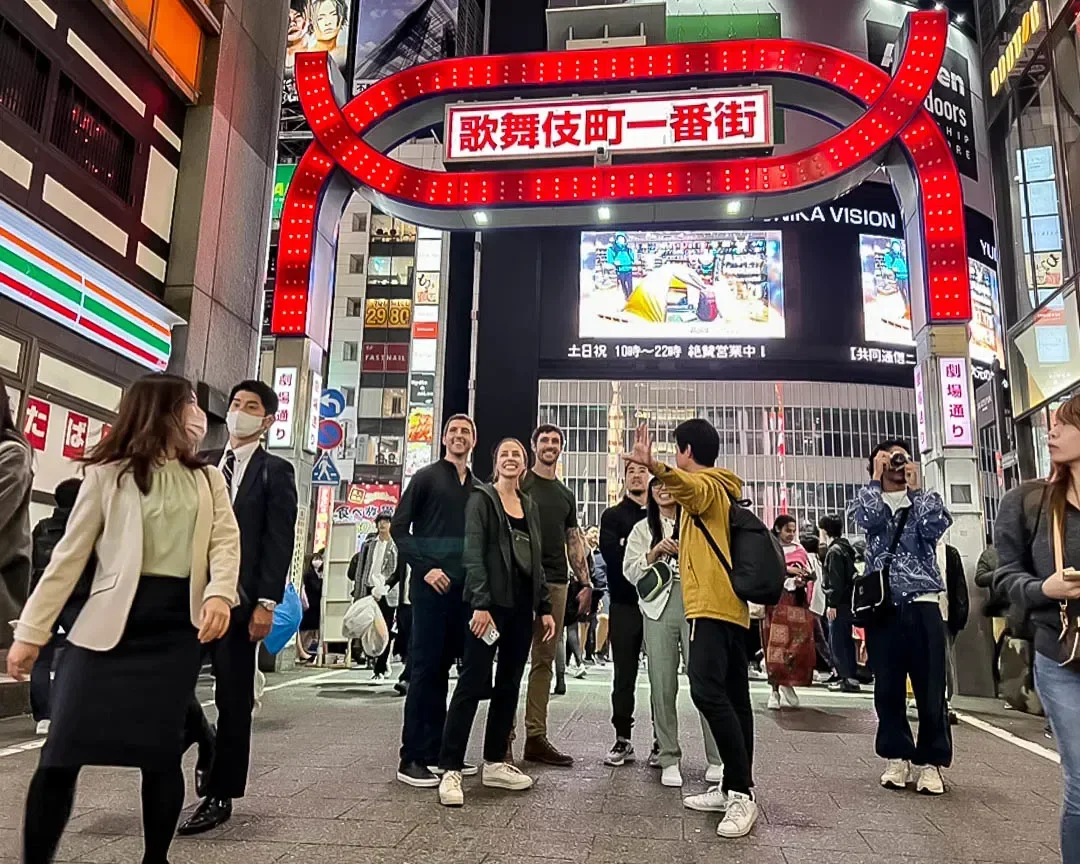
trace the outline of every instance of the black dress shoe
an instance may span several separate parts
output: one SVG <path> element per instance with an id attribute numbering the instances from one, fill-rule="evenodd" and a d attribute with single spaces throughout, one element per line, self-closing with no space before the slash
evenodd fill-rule
<path id="1" fill-rule="evenodd" d="M 211 726 L 209 730 L 209 737 L 199 746 L 197 759 L 194 773 L 196 794 L 201 798 L 207 797 L 209 780 L 216 752 L 216 728 Z"/>
<path id="2" fill-rule="evenodd" d="M 177 829 L 177 834 L 181 836 L 188 836 L 204 833 L 218 827 L 228 821 L 232 814 L 232 800 L 225 798 L 205 798 L 192 815 Z"/>

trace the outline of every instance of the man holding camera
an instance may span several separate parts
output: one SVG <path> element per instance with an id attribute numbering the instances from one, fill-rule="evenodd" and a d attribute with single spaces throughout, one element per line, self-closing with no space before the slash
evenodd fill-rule
<path id="1" fill-rule="evenodd" d="M 865 532 L 867 544 L 864 580 L 884 580 L 883 603 L 864 620 L 870 664 L 875 677 L 875 707 L 878 718 L 876 752 L 888 762 L 880 783 L 887 788 L 903 789 L 913 782 L 920 793 L 938 795 L 945 791 L 941 770 L 951 764 L 952 746 L 946 699 L 947 644 L 940 603 L 945 587 L 936 559 L 936 545 L 953 522 L 939 494 L 920 489 L 920 473 L 905 442 L 893 440 L 880 443 L 871 454 L 869 469 L 872 481 L 860 490 L 850 509 L 858 526 Z M 907 680 L 910 676 L 918 711 L 919 735 L 916 743 L 906 713 Z"/>

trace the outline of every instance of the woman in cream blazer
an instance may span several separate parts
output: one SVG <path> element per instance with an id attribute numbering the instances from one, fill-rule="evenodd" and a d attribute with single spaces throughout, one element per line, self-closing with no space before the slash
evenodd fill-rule
<path id="1" fill-rule="evenodd" d="M 23 858 L 29 864 L 51 861 L 71 812 L 79 770 L 84 765 L 131 766 L 141 768 L 146 863 L 165 864 L 184 798 L 182 759 L 185 710 L 201 666 L 201 644 L 221 637 L 227 631 L 232 607 L 238 605 L 239 533 L 223 475 L 198 461 L 187 426 L 196 407 L 189 383 L 163 374 L 138 380 L 125 394 L 111 432 L 88 456 L 85 477 L 64 535 L 16 624 L 8 665 L 9 674 L 24 678 L 66 604 L 82 604 L 68 637 L 70 646 L 56 672 L 52 725 L 27 796 Z"/>

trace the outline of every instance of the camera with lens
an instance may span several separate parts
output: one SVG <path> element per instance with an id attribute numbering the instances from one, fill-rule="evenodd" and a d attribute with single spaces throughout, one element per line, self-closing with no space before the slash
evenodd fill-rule
<path id="1" fill-rule="evenodd" d="M 890 459 L 890 467 L 894 470 L 901 470 L 908 464 L 909 460 L 908 456 L 899 450 L 898 452 L 893 453 Z"/>

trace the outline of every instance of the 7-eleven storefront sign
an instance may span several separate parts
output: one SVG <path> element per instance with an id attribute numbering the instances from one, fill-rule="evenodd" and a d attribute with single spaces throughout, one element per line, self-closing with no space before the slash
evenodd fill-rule
<path id="1" fill-rule="evenodd" d="M 149 369 L 164 370 L 168 365 L 172 343 L 172 329 L 184 320 L 50 231 L 0 200 L 0 294 L 62 325 L 84 337 Z"/>

